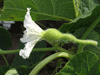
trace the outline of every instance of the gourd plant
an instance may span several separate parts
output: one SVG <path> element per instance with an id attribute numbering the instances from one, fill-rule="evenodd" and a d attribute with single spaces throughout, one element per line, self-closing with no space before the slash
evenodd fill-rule
<path id="1" fill-rule="evenodd" d="M 8 39 L 6 43 L 3 41 L 0 42 L 1 48 L 0 53 L 6 61 L 7 65 L 6 72 L 5 69 L 3 73 L 0 74 L 10 75 L 15 74 L 17 75 L 22 74 L 37 75 L 40 70 L 47 64 L 53 60 L 57 58 L 63 57 L 67 59 L 70 59 L 60 71 L 55 73 L 55 71 L 51 74 L 54 75 L 99 75 L 100 73 L 100 67 L 99 69 L 100 62 L 99 64 L 100 59 L 99 41 L 100 36 L 99 34 L 100 30 L 97 28 L 99 28 L 100 16 L 100 9 L 99 0 L 86 0 L 88 1 L 80 0 L 27 0 L 12 0 L 14 1 L 8 0 L 4 0 L 4 5 L 1 13 L 0 20 L 17 21 L 24 21 L 23 24 L 26 29 L 23 36 L 20 40 L 19 49 L 15 50 L 7 50 L 11 45 L 11 38 L 9 34 L 6 30 L 1 27 L 0 26 L 1 31 L 0 35 Z M 59 29 L 51 28 L 43 29 L 38 26 L 34 21 L 38 21 L 39 20 L 54 20 L 61 21 L 63 20 L 68 22 L 70 23 L 65 23 L 62 25 L 61 25 Z M 69 42 L 70 42 L 75 43 L 78 47 L 75 54 L 74 50 L 70 51 L 65 49 L 60 46 L 61 43 L 63 45 Z M 16 55 L 14 60 L 11 65 L 9 65 L 4 55 L 5 54 L 10 54 L 13 53 L 20 53 Z M 39 52 L 40 51 L 59 51 L 49 56 L 43 60 L 42 59 L 45 53 Z M 45 43 L 42 41 L 40 40 L 44 40 L 46 41 L 52 45 L 52 47 L 48 48 L 39 48 L 39 47 L 38 43 L 42 43 L 41 47 L 45 47 Z M 21 41 L 24 45 L 25 43 L 25 47 L 22 47 L 21 45 Z M 1 67 L 2 71 L 4 68 L 5 67 Z M 6 32 L 4 34 L 3 36 L 2 32 Z M 37 51 L 37 54 L 33 52 Z M 6 47 L 5 44 L 8 44 Z M 38 58 L 38 61 L 35 59 Z M 5 39 L 3 38 L 1 37 L 1 39 Z M 24 17 L 25 15 L 25 19 Z M 31 64 L 31 68 L 30 66 Z M 35 68 L 34 66 L 35 64 Z M 33 71 L 32 69 L 33 67 Z"/>

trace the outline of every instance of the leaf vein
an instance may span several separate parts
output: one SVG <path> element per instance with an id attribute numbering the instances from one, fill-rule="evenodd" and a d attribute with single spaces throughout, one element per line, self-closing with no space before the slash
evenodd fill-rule
<path id="1" fill-rule="evenodd" d="M 47 14 L 45 13 L 46 14 L 42 13 L 30 11 L 33 13 L 43 15 L 52 17 L 62 19 L 72 21 L 72 19 L 67 18 L 59 16 Z M 4 9 L 9 9 L 12 10 L 10 9 L 15 10 L 26 11 L 26 10 L 15 8 L 6 8 Z"/>

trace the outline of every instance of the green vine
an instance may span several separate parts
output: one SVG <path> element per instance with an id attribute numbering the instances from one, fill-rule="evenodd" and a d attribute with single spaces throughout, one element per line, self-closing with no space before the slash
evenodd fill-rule
<path id="1" fill-rule="evenodd" d="M 65 57 L 66 59 L 70 59 L 75 55 L 72 55 L 68 53 L 63 52 L 60 52 L 56 53 L 52 55 L 51 55 L 43 60 L 37 65 L 36 65 L 29 75 L 37 75 L 38 72 L 47 64 L 53 60 L 60 57 Z"/>
<path id="2" fill-rule="evenodd" d="M 96 26 L 100 21 L 100 16 L 98 16 L 98 17 L 91 25 L 86 31 L 81 38 L 81 39 L 85 39 L 88 35 Z M 84 44 L 80 44 L 78 48 L 77 53 L 83 52 L 83 48 L 85 45 Z"/>

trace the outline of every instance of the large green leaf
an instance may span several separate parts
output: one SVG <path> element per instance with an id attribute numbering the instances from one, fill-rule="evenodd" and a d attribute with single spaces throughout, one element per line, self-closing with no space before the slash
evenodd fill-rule
<path id="1" fill-rule="evenodd" d="M 99 4 L 98 0 L 80 0 L 79 9 L 79 13 L 82 14 L 89 12 L 94 9 L 95 6 Z"/>
<path id="2" fill-rule="evenodd" d="M 77 17 L 88 12 L 92 11 L 95 7 L 96 6 L 99 4 L 98 0 L 76 0 L 72 1 L 75 3 L 75 12 L 76 10 L 75 14 L 76 12 L 76 17 Z"/>
<path id="3" fill-rule="evenodd" d="M 86 38 L 87 39 L 89 39 L 94 40 L 98 42 L 98 45 L 96 46 L 91 45 L 87 45 L 84 47 L 84 51 L 89 50 L 87 51 L 91 51 L 97 54 L 97 55 L 100 59 L 100 35 L 96 32 L 93 30 L 93 32 L 92 30 Z M 81 29 L 77 29 L 74 33 L 74 35 L 78 38 L 80 38 L 84 33 L 87 29 L 88 28 L 79 28 Z"/>
<path id="4" fill-rule="evenodd" d="M 100 75 L 100 67 L 99 69 L 100 62 L 99 58 L 96 56 L 97 55 L 91 52 L 85 51 L 87 52 L 79 53 L 81 54 L 77 54 L 70 60 L 69 60 L 62 70 L 55 75 Z"/>
<path id="5" fill-rule="evenodd" d="M 15 67 L 16 68 L 22 65 L 31 66 L 34 64 L 39 63 L 37 62 L 41 61 L 45 54 L 45 52 L 32 52 L 29 58 L 30 59 L 24 59 L 20 56 L 18 55 L 20 54 L 16 54 L 15 58 L 12 63 L 12 67 Z M 38 42 L 35 47 L 36 48 L 45 48 L 46 46 L 45 42 L 43 41 L 39 42 Z M 23 49 L 24 45 L 24 44 L 20 42 L 19 45 L 19 49 Z"/>
<path id="6" fill-rule="evenodd" d="M 0 49 L 6 50 L 6 49 L 10 48 L 12 44 L 11 37 L 7 30 L 2 27 L 0 27 Z"/>
<path id="7" fill-rule="evenodd" d="M 16 20 L 23 21 L 24 19 L 25 13 L 26 15 L 27 8 L 31 8 L 31 15 L 34 21 L 39 20 L 50 20 L 61 19 L 59 20 L 63 19 L 66 20 L 70 19 L 74 19 L 75 17 L 75 12 L 74 7 L 73 0 L 27 0 L 29 1 L 25 0 L 4 0 L 4 5 L 2 13 L 2 19 L 7 20 Z"/>
<path id="8" fill-rule="evenodd" d="M 100 14 L 100 5 L 96 6 L 94 10 L 92 12 L 85 14 L 82 15 L 76 18 L 70 23 L 66 23 L 62 25 L 59 29 L 60 31 L 65 32 L 69 31 L 69 32 L 73 30 L 73 31 L 79 28 L 86 27 L 90 26 L 95 20 L 96 18 L 97 20 L 97 18 Z"/>
<path id="9" fill-rule="evenodd" d="M 29 7 L 30 8 L 31 6 L 31 14 L 34 21 L 39 20 L 63 20 L 61 19 L 65 20 L 70 21 L 74 19 L 75 17 L 79 17 L 78 16 L 91 10 L 98 4 L 98 1 L 96 0 L 86 0 L 88 1 L 83 0 L 77 1 L 79 0 L 27 0 L 29 1 L 25 0 L 4 0 L 4 5 L 1 15 L 1 20 L 9 20 L 22 21 L 24 20 L 24 16 L 25 16 L 27 9 L 25 8 Z"/>

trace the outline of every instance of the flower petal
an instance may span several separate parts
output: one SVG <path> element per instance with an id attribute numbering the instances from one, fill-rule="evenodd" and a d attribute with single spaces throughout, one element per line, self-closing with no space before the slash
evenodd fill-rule
<path id="1" fill-rule="evenodd" d="M 22 40 L 20 41 L 24 43 L 27 42 L 32 41 L 38 38 L 39 37 L 40 37 L 44 34 L 40 33 L 39 35 L 39 33 L 37 34 L 33 32 L 28 31 L 30 30 L 25 30 L 24 33 L 23 38 L 19 39 Z"/>
<path id="2" fill-rule="evenodd" d="M 38 40 L 39 42 L 40 38 L 35 39 L 37 40 L 31 41 L 26 43 L 24 49 L 21 49 L 19 53 L 19 55 L 23 57 L 24 59 L 29 58 L 31 52 L 33 48 L 37 42 Z"/>
<path id="3" fill-rule="evenodd" d="M 43 31 L 33 20 L 32 22 L 32 19 L 30 15 L 30 9 L 32 8 L 27 8 L 27 12 L 25 16 L 24 25 L 25 28 L 28 29 L 33 32 L 39 33 Z"/>

